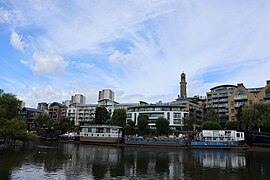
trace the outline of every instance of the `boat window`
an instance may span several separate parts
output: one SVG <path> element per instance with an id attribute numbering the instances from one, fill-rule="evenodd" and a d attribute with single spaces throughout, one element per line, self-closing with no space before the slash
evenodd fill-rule
<path id="1" fill-rule="evenodd" d="M 239 137 L 240 137 L 240 133 L 237 133 L 236 136 Z"/>
<path id="2" fill-rule="evenodd" d="M 92 132 L 92 128 L 88 128 L 88 132 Z"/>
<path id="3" fill-rule="evenodd" d="M 110 128 L 106 128 L 106 133 L 110 133 Z"/>

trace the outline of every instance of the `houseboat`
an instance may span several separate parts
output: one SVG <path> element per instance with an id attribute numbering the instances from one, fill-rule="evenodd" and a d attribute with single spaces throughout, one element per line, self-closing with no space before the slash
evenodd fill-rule
<path id="1" fill-rule="evenodd" d="M 156 146 L 173 147 L 184 147 L 188 145 L 188 141 L 186 137 L 182 136 L 178 137 L 125 137 L 124 140 L 125 145 L 131 145 L 148 146 Z"/>
<path id="2" fill-rule="evenodd" d="M 190 146 L 191 148 L 204 147 L 237 147 L 240 145 L 242 145 L 245 139 L 244 132 L 238 132 L 235 130 L 203 130 L 203 131 L 199 133 L 195 136 L 194 141 L 191 141 Z"/>
<path id="3" fill-rule="evenodd" d="M 122 138 L 122 134 L 123 130 L 122 127 L 118 126 L 99 125 L 84 125 L 86 126 L 81 126 L 80 135 L 80 140 L 81 142 L 98 143 L 117 143 L 121 142 Z"/>

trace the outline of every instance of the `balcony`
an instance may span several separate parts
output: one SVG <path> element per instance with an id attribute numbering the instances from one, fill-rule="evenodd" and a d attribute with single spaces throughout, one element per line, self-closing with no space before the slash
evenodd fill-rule
<path id="1" fill-rule="evenodd" d="M 234 99 L 235 100 L 247 100 L 247 96 L 245 95 L 237 95 L 239 96 L 235 96 Z"/>

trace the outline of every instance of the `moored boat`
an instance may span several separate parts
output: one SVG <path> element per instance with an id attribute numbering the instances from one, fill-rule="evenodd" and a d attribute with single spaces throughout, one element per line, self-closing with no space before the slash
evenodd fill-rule
<path id="1" fill-rule="evenodd" d="M 80 136 L 80 140 L 81 142 L 98 143 L 117 143 L 121 142 L 122 138 L 122 127 L 118 126 L 99 125 L 84 125 L 86 126 L 81 126 Z"/>
<path id="2" fill-rule="evenodd" d="M 187 141 L 186 137 L 127 137 L 125 138 L 124 139 L 124 143 L 127 145 L 132 145 L 149 146 L 157 146 L 174 147 L 183 147 L 188 145 L 188 139 Z"/>
<path id="3" fill-rule="evenodd" d="M 190 145 L 191 148 L 210 148 L 219 147 L 228 148 L 239 147 L 241 144 L 242 146 L 245 139 L 244 132 L 238 132 L 234 130 L 203 130 L 202 132 L 198 133 L 195 137 L 194 141 L 191 142 Z"/>

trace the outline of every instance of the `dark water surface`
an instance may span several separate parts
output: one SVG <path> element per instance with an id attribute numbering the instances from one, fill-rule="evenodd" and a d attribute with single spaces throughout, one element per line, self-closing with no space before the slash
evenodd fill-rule
<path id="1" fill-rule="evenodd" d="M 21 148 L 16 148 L 0 149 L 0 179 L 24 179 L 28 180 L 35 179 L 101 179 L 170 179 L 225 179 L 245 179 L 243 180 L 253 179 L 257 180 L 262 179 L 270 179 L 270 149 L 261 148 L 246 150 L 194 150 L 182 148 L 174 149 L 135 147 L 121 147 L 88 145 L 82 144 L 42 142 L 37 142 Z"/>

